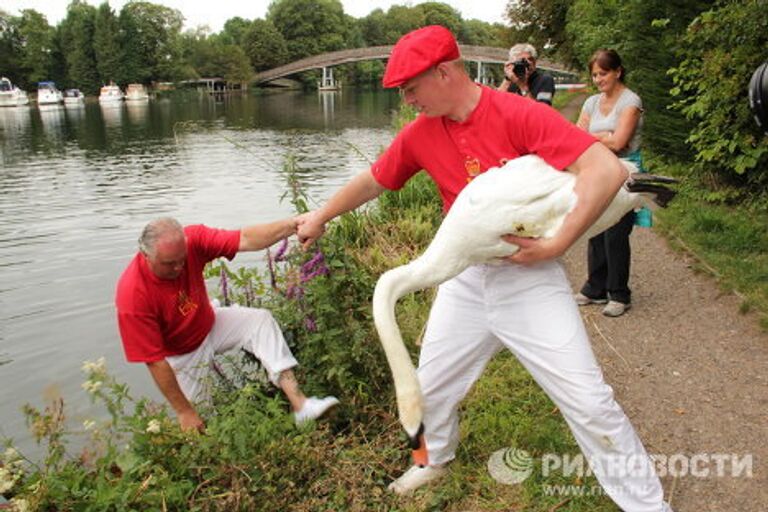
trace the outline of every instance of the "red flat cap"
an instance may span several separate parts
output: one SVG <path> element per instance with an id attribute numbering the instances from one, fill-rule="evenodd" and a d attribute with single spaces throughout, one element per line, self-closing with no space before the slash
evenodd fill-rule
<path id="1" fill-rule="evenodd" d="M 384 87 L 388 88 L 400 86 L 407 81 L 439 63 L 458 59 L 460 55 L 457 43 L 453 35 L 447 28 L 437 25 L 431 25 L 410 32 L 402 37 L 394 46 L 387 64 L 382 82 Z"/>

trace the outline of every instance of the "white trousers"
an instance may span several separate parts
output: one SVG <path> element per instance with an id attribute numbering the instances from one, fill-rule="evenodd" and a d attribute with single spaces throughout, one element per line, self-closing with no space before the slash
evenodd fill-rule
<path id="1" fill-rule="evenodd" d="M 626 512 L 660 512 L 664 510 L 662 487 L 644 448 L 626 415 L 614 399 L 612 388 L 606 384 L 596 360 L 564 270 L 559 262 L 548 262 L 531 267 L 512 265 L 494 266 L 480 265 L 468 268 L 462 274 L 440 286 L 429 319 L 420 356 L 418 375 L 425 399 L 425 437 L 431 464 L 441 464 L 453 459 L 459 439 L 459 421 L 457 408 L 494 354 L 504 346 L 513 353 L 562 412 L 587 460 L 596 460 L 606 463 L 593 466 L 593 471 L 608 495 Z M 624 461 L 631 466 L 629 475 L 610 465 Z"/>
<path id="2" fill-rule="evenodd" d="M 182 355 L 165 357 L 174 371 L 182 391 L 190 402 L 200 402 L 208 399 L 210 394 L 208 374 L 212 368 L 214 355 L 241 348 L 251 353 L 258 358 L 266 370 L 271 382 L 277 386 L 281 372 L 298 364 L 291 352 L 276 321 L 268 310 L 235 306 L 236 307 L 214 307 L 215 321 L 211 330 L 200 346 L 195 350 Z"/>

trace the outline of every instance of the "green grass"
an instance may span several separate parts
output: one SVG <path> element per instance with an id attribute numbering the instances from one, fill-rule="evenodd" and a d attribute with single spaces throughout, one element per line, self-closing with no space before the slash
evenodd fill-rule
<path id="1" fill-rule="evenodd" d="M 439 199 L 429 179 L 420 175 L 399 192 L 384 195 L 372 210 L 345 216 L 332 226 L 321 245 L 330 274 L 305 283 L 304 295 L 297 299 L 284 295 L 289 285 L 296 283 L 297 269 L 313 255 L 291 250 L 287 261 L 275 265 L 274 288 L 268 275 L 256 269 L 226 270 L 234 302 L 248 302 L 251 289 L 259 295 L 259 303 L 275 313 L 297 358 L 305 363 L 297 371 L 306 391 L 338 394 L 343 403 L 334 416 L 314 428 L 294 429 L 285 400 L 265 383 L 260 370 L 236 361 L 220 384 L 214 409 L 204 411 L 208 429 L 204 436 L 181 434 L 164 406 L 132 398 L 124 385 L 115 382 L 101 366 L 87 371 L 92 395 L 110 415 L 85 429 L 67 423 L 64 402 L 53 403 L 44 412 L 27 408 L 28 423 L 36 439 L 47 449 L 42 461 L 26 461 L 7 454 L 1 456 L 4 467 L 12 470 L 15 480 L 6 497 L 27 501 L 30 510 L 58 510 L 331 511 L 532 511 L 606 512 L 618 510 L 606 496 L 548 496 L 547 489 L 554 485 L 597 486 L 594 478 L 567 477 L 557 472 L 544 479 L 541 464 L 542 454 L 578 455 L 578 448 L 558 410 L 510 353 L 502 352 L 490 364 L 462 406 L 461 443 L 447 478 L 405 499 L 387 493 L 386 485 L 409 466 L 409 453 L 396 417 L 391 378 L 371 321 L 370 300 L 375 281 L 384 270 L 413 258 L 427 245 L 441 219 Z M 705 201 L 703 192 L 686 182 L 670 209 L 661 213 L 660 230 L 673 239 L 679 238 L 724 285 L 745 295 L 744 310 L 768 311 L 765 209 L 715 206 Z M 533 474 L 520 485 L 506 485 L 493 480 L 486 465 L 492 453 L 509 447 L 524 450 L 534 458 Z M 430 290 L 407 296 L 398 303 L 398 321 L 414 359 L 433 295 Z M 83 450 L 69 453 L 71 436 L 88 439 Z M 309 316 L 317 323 L 317 331 L 306 326 Z M 155 422 L 160 432 L 147 430 Z"/>
<path id="2" fill-rule="evenodd" d="M 681 166 L 661 166 L 653 172 L 680 176 L 684 182 L 679 188 L 679 194 L 667 209 L 657 211 L 658 231 L 668 238 L 673 246 L 693 256 L 697 262 L 697 269 L 713 276 L 724 290 L 736 293 L 742 300 L 741 313 L 755 312 L 763 329 L 768 331 L 768 208 L 760 206 L 761 201 L 757 200 L 751 204 L 727 205 L 710 200 L 711 192 L 698 185 L 692 177 L 686 176 Z"/>

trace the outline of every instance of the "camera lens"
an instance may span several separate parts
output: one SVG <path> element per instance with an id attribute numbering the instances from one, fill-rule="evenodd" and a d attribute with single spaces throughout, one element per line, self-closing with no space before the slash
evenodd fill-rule
<path id="1" fill-rule="evenodd" d="M 514 75 L 521 79 L 524 78 L 530 65 L 528 61 L 524 59 L 517 60 L 513 64 L 513 71 Z"/>

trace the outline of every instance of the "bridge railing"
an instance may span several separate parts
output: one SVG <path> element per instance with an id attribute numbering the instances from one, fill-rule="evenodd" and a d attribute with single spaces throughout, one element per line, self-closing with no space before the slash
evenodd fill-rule
<path id="1" fill-rule="evenodd" d="M 258 73 L 254 76 L 252 81 L 258 84 L 268 82 L 275 79 L 306 71 L 366 60 L 388 59 L 393 46 L 376 46 L 370 47 L 336 51 L 309 57 L 275 68 Z M 467 45 L 460 45 L 460 51 L 463 59 L 467 61 L 497 64 L 504 64 L 508 57 L 508 50 L 503 48 Z M 544 60 L 540 60 L 536 63 L 539 68 L 564 72 L 573 72 L 561 65 Z"/>

